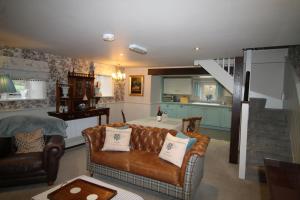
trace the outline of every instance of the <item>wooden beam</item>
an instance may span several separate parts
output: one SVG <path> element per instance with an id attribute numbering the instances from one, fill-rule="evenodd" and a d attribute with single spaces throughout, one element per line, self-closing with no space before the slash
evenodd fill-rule
<path id="1" fill-rule="evenodd" d="M 200 67 L 192 67 L 190 68 L 162 68 L 152 69 L 148 69 L 148 75 L 207 75 L 209 74 L 204 68 Z"/>
<path id="2" fill-rule="evenodd" d="M 238 163 L 239 151 L 239 133 L 240 125 L 241 105 L 242 97 L 243 77 L 243 57 L 236 57 L 235 60 L 234 82 L 233 94 L 232 113 L 231 128 L 230 149 L 229 162 L 232 163 L 236 164 Z"/>
<path id="3" fill-rule="evenodd" d="M 288 48 L 297 46 L 299 45 L 283 45 L 279 46 L 273 46 L 261 47 L 247 48 L 243 48 L 243 51 L 252 50 L 264 50 L 279 49 Z"/>

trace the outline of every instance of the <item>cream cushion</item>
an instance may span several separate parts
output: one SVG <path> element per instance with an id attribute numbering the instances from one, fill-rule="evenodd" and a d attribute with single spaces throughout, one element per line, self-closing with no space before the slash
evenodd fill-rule
<path id="1" fill-rule="evenodd" d="M 130 144 L 129 146 L 132 129 L 132 128 L 123 129 L 119 129 L 110 127 L 106 127 L 106 135 L 104 145 L 102 149 L 102 151 L 130 151 Z"/>
<path id="2" fill-rule="evenodd" d="M 44 148 L 45 144 L 43 134 L 43 129 L 38 129 L 28 133 L 17 133 L 15 136 L 15 140 L 17 148 L 17 152 L 15 153 L 23 153 L 38 152 L 42 152 Z"/>
<path id="3" fill-rule="evenodd" d="M 159 154 L 159 157 L 165 160 L 170 162 L 179 167 L 181 167 L 186 150 L 189 140 L 187 137 L 186 139 L 180 138 L 173 136 L 169 133 L 168 133 L 165 140 L 162 148 Z"/>

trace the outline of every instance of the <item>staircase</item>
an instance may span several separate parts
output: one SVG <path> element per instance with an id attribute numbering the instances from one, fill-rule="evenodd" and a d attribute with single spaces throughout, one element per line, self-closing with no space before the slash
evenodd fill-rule
<path id="1" fill-rule="evenodd" d="M 233 93 L 233 91 L 234 79 L 233 79 L 235 64 L 235 58 L 225 58 L 219 59 L 220 58 L 212 60 L 195 60 L 194 63 L 195 66 L 200 66 L 202 67 L 209 73 L 219 82 L 231 93 Z"/>
<path id="2" fill-rule="evenodd" d="M 263 158 L 270 158 L 277 159 L 283 161 L 292 161 L 291 147 L 290 138 L 287 127 L 287 111 L 280 109 L 269 109 L 265 108 L 266 99 L 255 98 L 251 98 L 250 103 L 248 127 L 247 152 L 246 175 L 246 179 L 254 180 L 264 182 L 265 180 L 264 169 L 264 165 Z"/>

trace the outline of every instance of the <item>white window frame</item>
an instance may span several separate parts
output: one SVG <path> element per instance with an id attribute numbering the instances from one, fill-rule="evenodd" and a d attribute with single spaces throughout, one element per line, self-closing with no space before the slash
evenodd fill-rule
<path id="1" fill-rule="evenodd" d="M 100 89 L 101 95 L 99 96 L 104 97 L 114 97 L 114 81 L 112 77 L 113 76 L 107 75 L 97 74 L 99 75 L 95 75 L 95 89 L 96 91 L 96 86 L 97 82 L 100 82 Z M 109 84 L 109 85 L 108 89 L 104 87 L 103 88 L 103 84 Z M 96 92 L 95 90 L 95 94 L 96 96 Z"/>

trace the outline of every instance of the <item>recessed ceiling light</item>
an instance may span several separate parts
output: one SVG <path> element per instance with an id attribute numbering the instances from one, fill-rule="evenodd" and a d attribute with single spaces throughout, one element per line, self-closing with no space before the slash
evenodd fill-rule
<path id="1" fill-rule="evenodd" d="M 195 47 L 194 49 L 195 51 L 199 51 L 201 49 L 199 47 Z"/>
<path id="2" fill-rule="evenodd" d="M 108 33 L 106 33 L 102 35 L 103 40 L 106 41 L 114 41 L 115 37 L 114 39 L 114 34 Z"/>
<path id="3" fill-rule="evenodd" d="M 120 56 L 124 56 L 124 54 L 122 53 L 120 53 Z"/>

